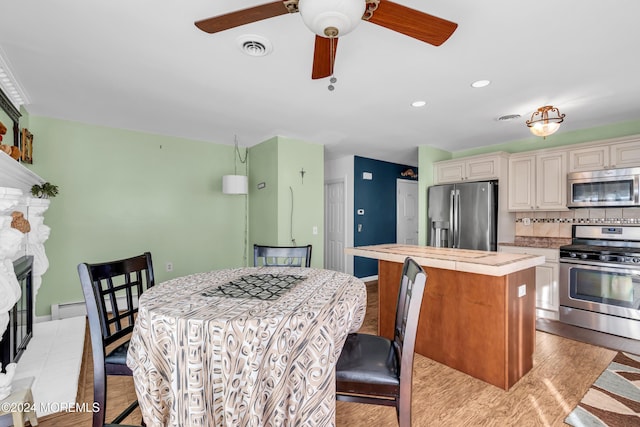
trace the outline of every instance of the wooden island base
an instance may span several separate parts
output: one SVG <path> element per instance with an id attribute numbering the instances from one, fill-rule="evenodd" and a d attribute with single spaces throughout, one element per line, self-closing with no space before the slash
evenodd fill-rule
<path id="1" fill-rule="evenodd" d="M 507 390 L 532 368 L 535 343 L 535 268 L 529 268 L 502 276 L 494 276 L 428 267 L 423 267 L 428 277 L 419 322 L 415 351 L 429 358 L 501 388 Z M 379 314 L 378 333 L 389 338 L 393 338 L 393 329 L 402 263 L 379 260 L 378 290 L 379 294 Z M 518 296 L 519 287 L 526 292 L 523 296 Z"/>

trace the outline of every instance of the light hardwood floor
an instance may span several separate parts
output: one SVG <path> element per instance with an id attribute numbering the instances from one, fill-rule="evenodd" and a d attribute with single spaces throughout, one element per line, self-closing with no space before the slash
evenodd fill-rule
<path id="1" fill-rule="evenodd" d="M 415 359 L 413 389 L 413 426 L 565 426 L 563 421 L 580 400 L 591 384 L 607 366 L 616 354 L 614 350 L 569 339 L 554 334 L 538 331 L 536 335 L 536 349 L 534 357 L 534 368 L 509 390 L 505 391 L 418 355 Z M 342 402 L 336 402 L 336 427 L 352 427 L 397 426 L 394 408 Z M 135 396 L 131 378 L 109 378 L 109 413 L 114 413 L 125 406 L 127 401 Z M 91 414 L 69 413 L 50 415 L 41 419 L 39 425 L 43 427 L 90 427 Z M 90 402 L 92 398 L 92 370 L 89 345 L 87 337 L 85 356 L 79 385 L 78 402 Z M 377 329 L 377 282 L 369 282 L 367 315 L 361 331 L 375 333 Z M 575 333 L 580 339 L 589 340 L 590 334 L 581 329 L 561 328 L 558 333 L 570 335 Z M 620 342 L 606 335 L 599 343 L 616 349 Z M 640 353 L 640 342 L 631 342 L 623 349 Z M 126 420 L 131 424 L 140 424 L 140 414 L 138 410 Z"/>

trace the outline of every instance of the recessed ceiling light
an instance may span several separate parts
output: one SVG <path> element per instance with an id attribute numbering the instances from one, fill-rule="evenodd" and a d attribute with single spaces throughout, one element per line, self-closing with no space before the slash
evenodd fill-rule
<path id="1" fill-rule="evenodd" d="M 258 35 L 250 34 L 239 36 L 236 40 L 239 47 L 244 53 L 250 56 L 259 57 L 268 55 L 272 51 L 273 47 L 269 40 L 264 37 Z"/>
<path id="2" fill-rule="evenodd" d="M 475 88 L 480 88 L 488 86 L 491 82 L 488 80 L 479 80 L 472 83 L 471 86 Z"/>
<path id="3" fill-rule="evenodd" d="M 414 107 L 422 107 L 426 105 L 426 101 L 415 101 L 410 104 Z"/>

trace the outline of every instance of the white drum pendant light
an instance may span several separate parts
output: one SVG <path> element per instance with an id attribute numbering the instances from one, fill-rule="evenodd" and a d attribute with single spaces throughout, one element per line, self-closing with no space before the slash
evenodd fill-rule
<path id="1" fill-rule="evenodd" d="M 222 185 L 222 190 L 224 194 L 248 194 L 248 177 L 244 175 L 224 175 Z"/>
<path id="2" fill-rule="evenodd" d="M 222 190 L 223 194 L 248 194 L 248 175 L 241 175 L 237 174 L 237 158 L 240 158 L 241 163 L 245 164 L 245 169 L 248 173 L 246 166 L 247 156 L 248 152 L 245 148 L 245 155 L 244 159 L 241 157 L 236 136 L 235 135 L 234 146 L 234 175 L 224 175 L 222 178 Z"/>
<path id="3" fill-rule="evenodd" d="M 299 11 L 306 26 L 317 35 L 329 38 L 344 36 L 353 30 L 360 22 L 364 13 L 366 4 L 365 0 L 299 0 L 298 7 Z"/>

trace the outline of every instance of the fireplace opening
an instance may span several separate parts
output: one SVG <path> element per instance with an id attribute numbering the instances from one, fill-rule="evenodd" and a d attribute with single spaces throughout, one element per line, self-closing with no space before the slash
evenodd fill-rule
<path id="1" fill-rule="evenodd" d="M 3 372 L 9 363 L 18 362 L 33 335 L 33 305 L 32 276 L 33 256 L 24 256 L 14 261 L 13 265 L 15 273 L 21 288 L 21 296 L 9 313 L 10 320 L 7 328 L 0 342 L 0 360 Z"/>

